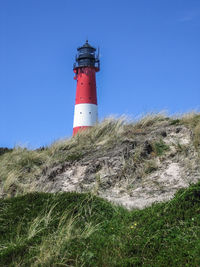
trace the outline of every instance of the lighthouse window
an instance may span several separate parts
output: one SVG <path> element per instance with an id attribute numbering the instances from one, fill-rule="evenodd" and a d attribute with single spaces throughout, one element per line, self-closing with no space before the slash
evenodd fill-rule
<path id="1" fill-rule="evenodd" d="M 88 113 L 91 114 L 91 112 Z"/>
<path id="2" fill-rule="evenodd" d="M 79 113 L 82 114 L 82 112 Z"/>
<path id="3" fill-rule="evenodd" d="M 82 85 L 83 85 L 82 81 L 81 84 Z"/>

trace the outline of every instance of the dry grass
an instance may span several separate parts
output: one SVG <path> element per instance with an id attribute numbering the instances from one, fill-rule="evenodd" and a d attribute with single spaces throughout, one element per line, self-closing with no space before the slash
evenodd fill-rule
<path id="1" fill-rule="evenodd" d="M 136 127 L 140 128 L 144 128 L 154 125 L 156 125 L 164 121 L 168 120 L 168 118 L 166 112 L 162 111 L 164 112 L 156 113 L 150 113 L 143 116 L 141 118 L 136 124 Z"/>
<path id="2" fill-rule="evenodd" d="M 200 114 L 198 113 L 193 112 L 191 113 L 185 114 L 182 118 L 182 122 L 192 130 L 193 134 L 193 139 L 194 145 L 198 150 L 200 147 Z"/>
<path id="3" fill-rule="evenodd" d="M 27 233 L 27 238 L 28 240 L 34 237 L 40 233 L 40 232 L 44 231 L 55 218 L 55 217 L 52 216 L 52 213 L 56 205 L 55 203 L 54 205 L 48 208 L 47 206 L 47 210 L 44 215 L 40 215 L 33 220 L 30 224 Z"/>
<path id="4" fill-rule="evenodd" d="M 125 122 L 125 118 L 116 119 L 110 118 L 105 120 L 100 124 L 90 129 L 84 131 L 72 138 L 55 142 L 49 147 L 42 150 L 29 150 L 26 148 L 22 148 L 18 147 L 14 148 L 12 152 L 6 153 L 0 156 L 0 183 L 4 193 L 8 196 L 23 194 L 29 192 L 35 191 L 37 187 L 37 180 L 45 171 L 47 169 L 57 165 L 68 161 L 71 162 L 78 160 L 82 157 L 81 151 L 85 151 L 90 150 L 100 142 L 108 142 L 112 143 L 120 137 Z"/>
<path id="5" fill-rule="evenodd" d="M 92 234 L 100 229 L 100 224 L 95 224 L 90 221 L 85 223 L 82 227 L 80 226 L 81 214 L 80 212 L 75 215 L 70 215 L 73 213 L 70 211 L 66 211 L 60 218 L 59 222 L 56 228 L 52 234 L 44 238 L 39 246 L 32 247 L 32 248 L 36 254 L 34 258 L 34 264 L 31 266 L 52 266 L 53 262 L 57 266 L 66 266 L 66 262 L 68 262 L 70 266 L 76 266 L 76 262 L 71 260 L 70 259 L 70 253 L 67 248 L 73 240 L 79 240 L 89 238 Z M 41 222 L 41 218 L 37 217 L 33 222 L 29 228 L 35 228 L 35 221 Z M 48 222 L 55 219 L 48 214 Z M 37 232 L 40 231 L 44 231 L 44 227 L 39 227 L 41 228 L 37 228 Z M 46 218 L 43 218 L 42 221 L 46 221 Z M 49 226 L 46 223 L 45 227 Z"/>
<path id="6" fill-rule="evenodd" d="M 24 148 L 16 147 L 12 152 L 4 154 L 0 159 L 0 181 L 2 185 L 4 192 L 7 192 L 9 195 L 34 191 L 35 189 L 34 183 L 36 178 L 41 172 L 41 167 L 50 160 L 46 151 L 39 152 L 30 150 Z"/>
<path id="7" fill-rule="evenodd" d="M 130 122 L 125 116 L 116 119 L 111 117 L 92 128 L 81 132 L 74 137 L 67 139 L 57 141 L 50 146 L 41 150 L 29 150 L 25 148 L 15 147 L 12 152 L 11 152 L 0 155 L 0 182 L 1 190 L 5 196 L 11 196 L 31 192 L 37 190 L 37 179 L 49 169 L 57 165 L 67 162 L 72 162 L 80 160 L 85 154 L 90 153 L 96 149 L 102 149 L 106 150 L 114 145 L 120 144 L 124 140 L 128 138 L 134 139 L 134 136 L 144 135 L 151 132 L 155 128 L 160 128 L 164 125 L 169 125 L 184 124 L 192 130 L 193 134 L 193 139 L 196 149 L 199 149 L 200 145 L 200 113 L 191 113 L 171 118 L 167 117 L 163 112 L 159 114 L 150 114 L 146 115 L 139 120 Z M 142 147 L 137 147 L 133 156 L 133 163 L 138 165 L 138 172 L 142 161 L 141 151 Z M 154 144 L 154 154 L 158 156 L 162 154 L 168 148 L 158 140 L 158 142 Z M 132 168 L 131 161 L 127 165 Z"/>

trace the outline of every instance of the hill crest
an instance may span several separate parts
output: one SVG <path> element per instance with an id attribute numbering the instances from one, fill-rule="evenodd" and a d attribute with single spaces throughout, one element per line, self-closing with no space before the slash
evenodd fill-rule
<path id="1" fill-rule="evenodd" d="M 79 192 L 91 192 L 94 194 L 118 204 L 122 205 L 129 209 L 136 208 L 143 208 L 150 205 L 155 202 L 167 201 L 173 197 L 176 191 L 200 180 L 199 148 L 200 142 L 200 114 L 189 114 L 185 115 L 180 118 L 170 118 L 159 114 L 157 115 L 149 115 L 136 122 L 129 123 L 123 119 L 108 119 L 91 129 L 85 131 L 70 139 L 56 142 L 49 147 L 40 149 L 33 151 L 27 149 L 17 148 L 0 156 L 0 166 L 1 188 L 0 194 L 3 196 L 22 194 L 33 191 L 54 192 L 74 191 Z"/>

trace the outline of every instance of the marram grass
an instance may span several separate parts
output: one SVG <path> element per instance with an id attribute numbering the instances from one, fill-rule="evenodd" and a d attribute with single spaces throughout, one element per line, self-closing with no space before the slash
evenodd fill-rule
<path id="1" fill-rule="evenodd" d="M 3 197 L 20 195 L 32 192 L 37 191 L 37 184 L 38 178 L 45 174 L 45 170 L 50 169 L 57 165 L 69 162 L 77 161 L 83 158 L 85 154 L 92 151 L 100 146 L 105 150 L 114 145 L 119 144 L 128 138 L 132 138 L 138 134 L 150 132 L 155 128 L 162 127 L 162 123 L 168 123 L 168 125 L 185 125 L 190 128 L 193 133 L 193 142 L 195 147 L 199 152 L 200 146 L 200 113 L 191 113 L 176 117 L 168 117 L 161 113 L 159 114 L 150 114 L 143 117 L 137 121 L 128 122 L 124 116 L 118 119 L 112 118 L 106 119 L 92 128 L 84 131 L 76 135 L 75 137 L 58 141 L 49 146 L 42 149 L 32 150 L 25 148 L 17 147 L 10 151 L 1 151 L 0 156 L 0 196 L 3 195 Z M 160 156 L 168 150 L 168 147 L 159 139 L 155 144 L 153 144 L 155 156 Z M 137 147 L 138 152 L 140 155 L 140 147 Z M 141 156 L 137 159 L 141 162 Z"/>
<path id="2" fill-rule="evenodd" d="M 111 204 L 106 201 L 89 194 L 67 193 L 54 194 L 42 193 L 33 193 L 18 197 L 2 200 L 0 202 L 0 266 L 99 266 L 200 266 L 200 182 L 184 190 L 180 190 L 171 201 L 160 204 L 155 204 L 146 209 L 129 211 Z"/>

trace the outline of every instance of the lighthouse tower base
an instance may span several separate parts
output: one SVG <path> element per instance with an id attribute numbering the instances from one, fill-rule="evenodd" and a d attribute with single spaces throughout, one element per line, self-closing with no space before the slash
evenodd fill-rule
<path id="1" fill-rule="evenodd" d="M 87 128 L 93 126 L 97 123 L 98 117 L 97 106 L 96 104 L 84 103 L 80 103 L 82 104 L 77 104 L 75 105 L 74 118 L 73 131 L 73 135 L 75 135 L 79 130 Z"/>

